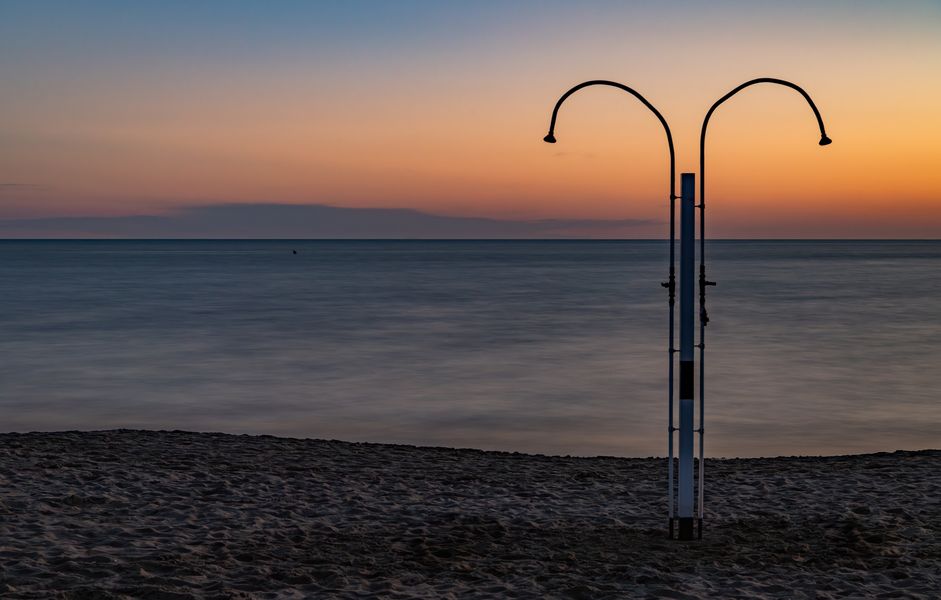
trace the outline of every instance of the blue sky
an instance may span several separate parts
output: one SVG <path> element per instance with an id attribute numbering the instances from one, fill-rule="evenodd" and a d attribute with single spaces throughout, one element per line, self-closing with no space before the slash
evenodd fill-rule
<path id="1" fill-rule="evenodd" d="M 615 78 L 640 88 L 667 116 L 676 134 L 679 170 L 696 171 L 698 126 L 710 102 L 741 81 L 762 75 L 793 79 L 813 93 L 836 142 L 823 153 L 803 141 L 814 129 L 795 99 L 774 89 L 751 92 L 719 115 L 710 151 L 717 234 L 728 236 L 798 236 L 807 222 L 823 225 L 815 235 L 923 237 L 941 229 L 938 201 L 941 124 L 935 101 L 941 90 L 941 2 L 881 2 L 365 2 L 27 2 L 4 0 L 0 7 L 0 189 L 0 219 L 148 215 L 216 203 L 302 203 L 354 208 L 402 208 L 449 216 L 507 219 L 629 219 L 659 223 L 664 164 L 655 123 L 620 97 L 587 93 L 566 109 L 557 147 L 540 146 L 548 110 L 562 90 L 586 78 Z M 863 208 L 849 225 L 836 209 L 851 205 Z M 783 198 L 792 202 L 793 217 L 774 208 Z M 639 235 L 658 237 L 664 233 L 653 224 Z M 743 217 L 743 206 L 760 208 Z"/>

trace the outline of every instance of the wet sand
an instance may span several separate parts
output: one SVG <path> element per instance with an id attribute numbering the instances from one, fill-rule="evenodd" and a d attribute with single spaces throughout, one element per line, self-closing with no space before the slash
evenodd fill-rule
<path id="1" fill-rule="evenodd" d="M 707 521 L 703 541 L 682 543 L 665 539 L 664 459 L 576 458 L 255 436 L 122 430 L 101 432 L 0 434 L 0 597 L 6 598 L 428 598 L 503 597 L 528 598 L 829 598 L 848 597 L 937 598 L 941 585 L 941 450 L 851 456 L 713 460 L 707 463 Z"/>

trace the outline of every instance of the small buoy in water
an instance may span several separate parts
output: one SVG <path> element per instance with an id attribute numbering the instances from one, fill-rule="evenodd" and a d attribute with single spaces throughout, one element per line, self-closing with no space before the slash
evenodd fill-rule
<path id="1" fill-rule="evenodd" d="M 294 250 L 293 248 L 292 253 L 296 255 L 297 254 L 297 250 L 295 248 Z"/>

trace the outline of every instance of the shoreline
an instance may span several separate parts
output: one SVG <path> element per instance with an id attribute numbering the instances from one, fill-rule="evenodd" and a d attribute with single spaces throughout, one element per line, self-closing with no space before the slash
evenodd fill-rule
<path id="1" fill-rule="evenodd" d="M 582 460 L 606 459 L 632 461 L 636 460 L 649 461 L 666 460 L 666 455 L 634 456 L 622 456 L 610 454 L 564 454 L 480 448 L 469 446 L 451 446 L 374 441 L 356 441 L 334 438 L 325 438 L 255 433 L 236 433 L 211 430 L 121 428 L 108 429 L 82 429 L 11 431 L 0 432 L 0 439 L 9 436 L 81 435 L 146 434 L 215 436 L 238 438 L 266 439 L 295 442 L 332 443 L 381 448 L 400 448 L 420 450 L 479 453 L 512 456 L 522 456 L 551 459 Z M 750 461 L 810 459 L 808 460 L 833 459 L 941 452 L 940 448 L 900 449 L 840 454 L 784 454 L 769 456 L 706 456 L 707 463 L 715 461 Z"/>
<path id="2" fill-rule="evenodd" d="M 931 597 L 941 585 L 941 449 L 823 457 L 707 458 L 704 540 L 686 543 L 666 540 L 665 458 L 568 457 L 479 450 L 176 431 L 110 430 L 0 434 L 0 551 L 3 557 L 0 591 L 4 598 L 57 598 L 470 597 L 737 597 L 801 598 L 859 596 Z"/>

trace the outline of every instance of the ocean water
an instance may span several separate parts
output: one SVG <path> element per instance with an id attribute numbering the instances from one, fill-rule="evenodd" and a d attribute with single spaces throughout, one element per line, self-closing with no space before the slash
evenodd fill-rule
<path id="1" fill-rule="evenodd" d="M 667 243 L 649 241 L 6 241 L 0 242 L 0 429 L 8 431 L 123 428 L 180 429 L 467 447 L 559 454 L 641 456 L 666 454 L 667 299 Z M 851 453 L 941 446 L 941 241 L 718 241 L 707 244 L 709 278 L 719 281 L 709 292 L 706 346 L 706 456 L 756 456 Z"/>

